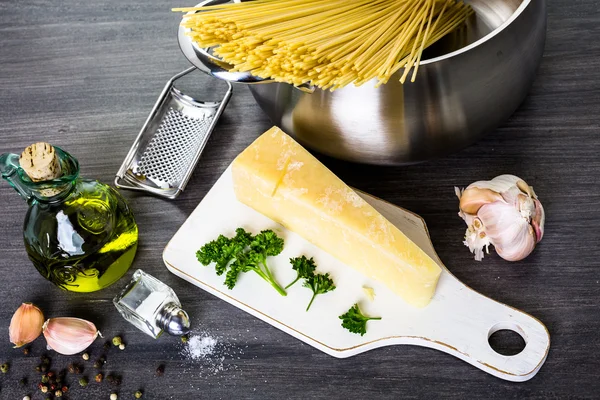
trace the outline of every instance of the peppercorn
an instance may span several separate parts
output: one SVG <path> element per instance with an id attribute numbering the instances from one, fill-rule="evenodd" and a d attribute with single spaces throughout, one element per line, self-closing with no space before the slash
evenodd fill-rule
<path id="1" fill-rule="evenodd" d="M 101 368 L 106 362 L 106 360 L 104 356 L 100 356 L 102 357 L 98 358 L 94 364 L 94 367 L 97 368 Z"/>
<path id="2" fill-rule="evenodd" d="M 106 380 L 106 381 L 110 383 L 114 382 L 114 378 L 113 375 L 109 375 L 111 374 L 107 375 Z"/>
<path id="3" fill-rule="evenodd" d="M 110 349 L 111 345 L 111 342 L 110 341 L 106 341 L 103 346 L 104 349 L 106 350 Z"/>
<path id="4" fill-rule="evenodd" d="M 184 335 L 182 336 L 181 337 L 181 342 L 185 344 L 186 343 L 189 341 L 189 335 Z"/>
<path id="5" fill-rule="evenodd" d="M 138 390 L 139 391 L 136 391 L 134 395 L 136 399 L 140 399 L 143 395 L 142 391 Z"/>
<path id="6" fill-rule="evenodd" d="M 42 366 L 38 365 L 35 367 L 35 371 L 37 372 L 41 372 L 41 367 Z"/>
<path id="7" fill-rule="evenodd" d="M 21 378 L 19 382 L 21 386 L 26 386 L 27 384 L 27 379 L 28 378 L 25 377 Z"/>
<path id="8" fill-rule="evenodd" d="M 119 349 L 121 350 L 124 350 L 126 347 L 124 343 L 122 343 L 119 345 Z"/>
<path id="9" fill-rule="evenodd" d="M 103 378 L 103 375 L 100 373 L 95 376 L 95 381 L 99 383 L 102 382 Z"/>
<path id="10" fill-rule="evenodd" d="M 159 365 L 159 366 L 156 370 L 156 375 L 158 376 L 162 376 L 164 373 L 165 368 L 164 365 Z"/>
<path id="11" fill-rule="evenodd" d="M 47 375 L 45 373 L 43 376 L 42 374 L 41 381 L 41 382 L 45 384 L 46 383 L 48 383 L 49 379 Z"/>
<path id="12" fill-rule="evenodd" d="M 42 385 L 40 388 L 41 392 L 46 393 L 47 393 L 49 389 L 47 385 Z"/>
<path id="13" fill-rule="evenodd" d="M 55 384 L 50 384 L 50 390 L 55 390 L 57 388 Z"/>
<path id="14" fill-rule="evenodd" d="M 83 360 L 85 360 L 85 361 L 89 360 L 90 357 L 88 353 L 86 352 L 87 353 L 83 353 L 82 356 Z"/>
<path id="15" fill-rule="evenodd" d="M 62 397 L 63 394 L 61 390 L 59 389 L 58 391 L 57 389 L 54 393 L 55 397 Z"/>
<path id="16" fill-rule="evenodd" d="M 110 399 L 111 400 L 116 400 L 118 399 L 118 395 L 117 394 L 113 392 L 112 394 L 111 392 Z"/>
<path id="17" fill-rule="evenodd" d="M 120 336 L 116 336 L 112 338 L 112 343 L 114 346 L 118 346 L 122 344 L 122 341 Z"/>
<path id="18" fill-rule="evenodd" d="M 73 364 L 69 364 L 68 367 L 69 374 L 70 373 L 74 373 L 75 371 L 75 366 Z"/>
<path id="19" fill-rule="evenodd" d="M 45 365 L 51 364 L 50 363 L 50 359 L 45 355 L 41 355 L 43 356 L 40 356 L 41 363 Z"/>
<path id="20" fill-rule="evenodd" d="M 0 371 L 3 373 L 7 373 L 9 371 L 10 367 L 8 363 L 3 363 L 0 367 Z"/>
<path id="21" fill-rule="evenodd" d="M 24 348 L 23 349 L 23 353 L 24 355 L 28 355 L 30 352 L 30 347 L 26 347 Z"/>
<path id="22" fill-rule="evenodd" d="M 67 392 L 68 391 L 68 387 L 67 386 L 63 386 L 61 389 L 63 393 Z"/>
<path id="23" fill-rule="evenodd" d="M 26 395 L 28 396 L 24 396 L 23 399 L 24 400 L 31 400 L 30 396 Z"/>
<path id="24" fill-rule="evenodd" d="M 40 372 L 44 373 L 44 371 L 45 373 L 48 369 L 47 365 L 41 365 L 40 368 Z"/>
<path id="25" fill-rule="evenodd" d="M 81 387 L 86 387 L 88 385 L 88 381 L 86 377 L 83 377 L 79 379 L 79 383 Z"/>

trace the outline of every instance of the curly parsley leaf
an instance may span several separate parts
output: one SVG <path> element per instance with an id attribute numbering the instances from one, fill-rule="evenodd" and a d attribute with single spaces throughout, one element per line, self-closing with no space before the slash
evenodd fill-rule
<path id="1" fill-rule="evenodd" d="M 226 270 L 230 262 L 234 260 L 237 256 L 240 253 L 251 244 L 253 238 L 252 235 L 241 228 L 237 228 L 236 231 L 236 235 L 232 238 L 228 238 L 221 234 L 217 239 L 206 244 L 195 254 L 199 262 L 206 266 L 214 262 L 216 271 L 218 275 L 222 275 Z"/>
<path id="2" fill-rule="evenodd" d="M 359 308 L 358 304 L 354 304 L 347 312 L 339 317 L 342 321 L 342 326 L 350 331 L 350 332 L 360 334 L 362 337 L 366 332 L 366 325 L 367 321 L 372 320 L 381 320 L 381 317 L 369 317 L 364 315 Z"/>
<path id="3" fill-rule="evenodd" d="M 297 282 L 300 278 L 307 278 L 313 276 L 316 269 L 316 265 L 313 258 L 308 259 L 306 256 L 300 256 L 302 257 L 291 258 L 290 262 L 292 265 L 293 270 L 297 271 L 297 276 L 295 280 L 286 286 L 285 289 L 287 289 Z"/>
<path id="4" fill-rule="evenodd" d="M 230 266 L 229 270 L 226 275 L 225 282 L 226 286 L 231 290 L 236 285 L 239 275 L 242 273 L 253 271 L 270 284 L 283 296 L 288 295 L 285 291 L 277 282 L 273 276 L 267 264 L 267 257 L 277 255 L 282 251 L 284 242 L 283 239 L 279 238 L 272 230 L 264 230 L 253 238 L 250 244 L 250 250 L 237 253 L 235 261 Z"/>
<path id="5" fill-rule="evenodd" d="M 336 288 L 332 279 L 330 278 L 329 273 L 324 274 L 314 274 L 311 276 L 303 278 L 305 279 L 303 286 L 309 288 L 313 291 L 313 295 L 306 309 L 308 311 L 317 295 L 326 293 L 332 291 Z"/>

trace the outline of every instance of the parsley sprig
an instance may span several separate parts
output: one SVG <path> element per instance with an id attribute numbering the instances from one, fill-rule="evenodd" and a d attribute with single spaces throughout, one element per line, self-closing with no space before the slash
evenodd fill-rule
<path id="1" fill-rule="evenodd" d="M 354 304 L 347 312 L 339 317 L 342 321 L 342 326 L 350 331 L 350 332 L 360 334 L 362 337 L 366 332 L 366 325 L 367 321 L 372 320 L 381 320 L 381 317 L 369 317 L 364 315 L 359 308 L 358 304 Z"/>
<path id="2" fill-rule="evenodd" d="M 332 279 L 330 278 L 329 273 L 323 274 L 315 273 L 316 265 L 312 257 L 309 259 L 302 255 L 301 257 L 291 258 L 290 260 L 292 267 L 297 273 L 296 279 L 287 286 L 286 289 L 290 287 L 300 279 L 304 279 L 303 286 L 312 290 L 313 295 L 306 309 L 308 311 L 317 295 L 326 293 L 332 291 L 336 288 Z"/>
<path id="3" fill-rule="evenodd" d="M 270 284 L 283 296 L 287 295 L 284 289 L 278 284 L 268 266 L 266 257 L 279 255 L 283 249 L 284 241 L 271 230 L 263 230 L 255 237 L 241 228 L 237 228 L 235 237 L 229 238 L 222 235 L 215 240 L 204 245 L 196 254 L 198 259 L 204 266 L 214 262 L 217 274 L 221 275 L 226 272 L 225 284 L 229 289 L 233 289 L 241 273 L 253 271 Z"/>

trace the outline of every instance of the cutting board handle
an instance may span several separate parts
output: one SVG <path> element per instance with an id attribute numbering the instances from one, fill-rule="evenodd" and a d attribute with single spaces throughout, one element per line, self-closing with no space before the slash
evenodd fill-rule
<path id="1" fill-rule="evenodd" d="M 542 366 L 547 356 L 550 344 L 550 335 L 545 326 L 537 319 L 528 314 L 506 305 L 495 301 L 473 290 L 462 283 L 446 270 L 439 283 L 444 297 L 435 301 L 444 301 L 444 309 L 449 301 L 453 304 L 451 308 L 462 312 L 442 314 L 438 329 L 426 339 L 428 347 L 433 347 L 454 355 L 493 375 L 506 380 L 520 382 L 532 378 Z M 507 356 L 498 353 L 489 345 L 489 336 L 500 330 L 510 330 L 516 332 L 524 339 L 525 347 L 519 354 Z M 431 306 L 437 306 L 432 302 Z"/>

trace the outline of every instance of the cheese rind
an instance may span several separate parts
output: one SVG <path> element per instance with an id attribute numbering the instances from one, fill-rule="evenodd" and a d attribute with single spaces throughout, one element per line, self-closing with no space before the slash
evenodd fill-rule
<path id="1" fill-rule="evenodd" d="M 238 200 L 279 223 L 365 275 L 383 283 L 409 303 L 417 307 L 427 306 L 433 295 L 442 269 L 421 249 L 299 144 L 275 126 L 262 135 L 233 161 L 232 170 L 235 194 Z"/>

